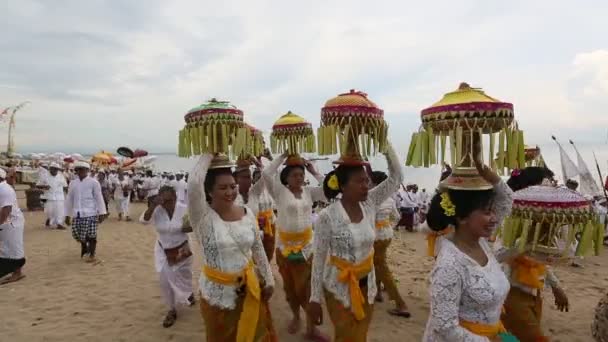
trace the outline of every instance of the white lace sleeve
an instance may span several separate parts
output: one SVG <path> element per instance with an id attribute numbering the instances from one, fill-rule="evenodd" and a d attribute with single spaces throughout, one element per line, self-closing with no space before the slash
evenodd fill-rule
<path id="1" fill-rule="evenodd" d="M 403 179 L 402 169 L 397 156 L 391 144 L 389 143 L 386 153 L 386 157 L 388 166 L 389 177 L 373 189 L 369 191 L 369 198 L 372 204 L 376 207 L 380 206 L 385 200 L 396 192 L 400 184 L 402 183 Z"/>
<path id="2" fill-rule="evenodd" d="M 204 188 L 204 183 L 207 172 L 211 162 L 214 156 L 211 154 L 204 154 L 199 157 L 199 160 L 194 167 L 190 174 L 187 191 L 189 204 L 188 209 L 190 222 L 199 241 L 203 241 L 202 225 L 202 220 L 208 213 L 210 209 L 206 199 Z"/>
<path id="3" fill-rule="evenodd" d="M 510 188 L 503 180 L 494 185 L 495 198 L 494 203 L 494 207 L 498 224 L 500 226 L 505 218 L 510 215 L 512 208 L 513 197 L 513 192 Z"/>
<path id="4" fill-rule="evenodd" d="M 437 337 L 441 337 L 441 341 L 483 342 L 491 341 L 488 338 L 474 334 L 459 325 L 459 309 L 461 298 L 463 282 L 460 273 L 461 269 L 452 263 L 447 263 L 437 264 L 431 274 L 431 309 L 429 327 Z"/>
<path id="5" fill-rule="evenodd" d="M 264 250 L 261 238 L 259 231 L 256 225 L 254 231 L 255 237 L 254 242 L 252 246 L 252 257 L 254 262 L 257 267 L 264 282 L 265 287 L 274 287 L 275 285 L 274 279 L 270 265 L 267 257 Z"/>
<path id="6" fill-rule="evenodd" d="M 280 181 L 279 177 L 275 177 L 277 173 L 279 166 L 283 163 L 286 158 L 283 154 L 272 161 L 270 165 L 262 171 L 262 177 L 264 180 L 265 185 L 273 200 L 278 201 L 280 193 L 284 186 Z"/>
<path id="7" fill-rule="evenodd" d="M 325 263 L 329 252 L 331 231 L 331 222 L 327 210 L 323 210 L 314 225 L 314 229 L 315 231 L 313 245 L 313 260 L 311 280 L 311 295 L 310 302 L 321 303 L 323 295 L 323 280 Z"/>

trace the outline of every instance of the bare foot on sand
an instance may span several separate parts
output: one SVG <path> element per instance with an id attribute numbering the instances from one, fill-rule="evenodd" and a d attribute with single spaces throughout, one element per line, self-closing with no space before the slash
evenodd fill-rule
<path id="1" fill-rule="evenodd" d="M 293 335 L 299 331 L 301 327 L 301 319 L 299 318 L 295 318 L 290 321 L 290 322 L 287 329 L 288 333 Z"/>

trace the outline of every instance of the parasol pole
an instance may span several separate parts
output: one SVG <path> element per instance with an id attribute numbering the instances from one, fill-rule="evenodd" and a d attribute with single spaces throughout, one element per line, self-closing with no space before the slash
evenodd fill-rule
<path id="1" fill-rule="evenodd" d="M 602 189 L 605 197 L 608 202 L 608 193 L 605 186 L 605 182 L 603 180 L 603 175 L 602 177 L 601 169 L 599 165 L 594 151 L 593 152 L 594 159 L 596 166 L 597 170 L 600 180 L 600 184 L 602 185 Z"/>

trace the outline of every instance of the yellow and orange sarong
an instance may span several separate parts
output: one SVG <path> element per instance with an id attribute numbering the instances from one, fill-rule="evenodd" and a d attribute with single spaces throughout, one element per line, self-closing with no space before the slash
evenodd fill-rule
<path id="1" fill-rule="evenodd" d="M 268 259 L 270 262 L 273 258 L 274 252 L 276 239 L 275 234 L 275 230 L 274 213 L 272 209 L 269 209 L 264 211 L 260 211 L 257 216 L 258 221 L 260 228 L 264 233 L 262 240 L 265 252 Z"/>
<path id="2" fill-rule="evenodd" d="M 367 276 L 373 270 L 373 265 L 374 251 L 372 250 L 368 257 L 356 264 L 350 262 L 333 255 L 330 258 L 330 263 L 338 268 L 338 281 L 347 284 L 349 288 L 352 312 L 357 320 L 361 320 L 366 316 L 362 305 L 368 300 L 364 297 L 359 284 L 359 280 Z"/>
<path id="3" fill-rule="evenodd" d="M 519 256 L 511 262 L 512 276 L 516 282 L 536 290 L 536 295 L 531 294 L 512 285 L 504 305 L 505 310 L 502 319 L 506 328 L 522 342 L 531 342 L 548 341 L 548 337 L 544 336 L 541 328 L 542 308 L 543 303 L 541 293 L 544 286 L 543 280 L 546 273 L 546 266 L 526 256 Z"/>
<path id="4" fill-rule="evenodd" d="M 460 320 L 459 324 L 464 328 L 477 335 L 487 337 L 491 339 L 497 336 L 498 334 L 507 332 L 501 321 L 500 321 L 493 325 L 473 322 L 468 321 L 464 320 Z"/>
<path id="5" fill-rule="evenodd" d="M 286 257 L 293 253 L 294 254 L 300 253 L 307 245 L 311 243 L 313 235 L 312 227 L 308 227 L 303 230 L 298 232 L 290 232 L 279 229 L 279 237 L 283 245 L 282 255 Z"/>
<path id="6" fill-rule="evenodd" d="M 379 292 L 381 288 L 380 284 L 384 284 L 384 287 L 388 294 L 390 299 L 396 302 L 397 305 L 404 305 L 405 303 L 400 294 L 395 283 L 392 273 L 389 268 L 387 262 L 387 250 L 392 240 L 388 239 L 389 240 L 378 240 L 374 242 L 374 265 L 376 276 L 376 282 Z"/>
<path id="7" fill-rule="evenodd" d="M 234 342 L 241 342 L 276 341 L 276 334 L 273 328 L 267 304 L 262 302 L 260 285 L 252 261 L 241 272 L 229 273 L 211 268 L 206 265 L 201 270 L 210 281 L 227 286 L 245 286 L 246 293 L 244 297 L 238 297 L 237 306 L 234 310 L 224 310 L 210 306 L 206 301 L 201 300 L 201 312 L 207 328 L 206 333 L 208 342 Z M 229 321 L 238 323 L 229 327 Z"/>

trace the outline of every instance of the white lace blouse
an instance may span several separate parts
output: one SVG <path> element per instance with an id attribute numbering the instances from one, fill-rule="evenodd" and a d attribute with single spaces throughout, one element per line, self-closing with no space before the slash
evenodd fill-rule
<path id="1" fill-rule="evenodd" d="M 274 204 L 272 198 L 266 189 L 264 178 L 260 178 L 257 182 L 250 187 L 248 194 L 248 199 L 246 203 L 243 196 L 239 193 L 235 202 L 238 205 L 246 206 L 250 208 L 257 217 L 258 212 L 264 211 L 269 209 L 273 209 Z"/>
<path id="2" fill-rule="evenodd" d="M 402 170 L 394 150 L 389 146 L 387 153 L 387 157 L 389 173 L 389 178 L 368 192 L 368 200 L 360 203 L 363 213 L 363 219 L 358 223 L 352 223 L 340 201 L 336 201 L 322 211 L 315 223 L 314 252 L 311 285 L 311 302 L 321 303 L 324 288 L 331 293 L 340 301 L 345 308 L 349 308 L 351 304 L 348 284 L 338 281 L 339 268 L 328 262 L 328 256 L 332 255 L 355 264 L 359 263 L 367 258 L 373 250 L 373 246 L 376 234 L 375 223 L 378 208 L 397 190 L 402 181 Z M 377 292 L 374 269 L 367 275 L 367 285 L 368 289 L 367 296 L 368 303 L 373 303 Z"/>
<path id="3" fill-rule="evenodd" d="M 395 202 L 393 198 L 389 197 L 381 204 L 377 211 L 376 216 L 376 223 L 381 223 L 380 227 L 376 226 L 375 233 L 376 231 L 376 240 L 388 240 L 393 238 L 394 232 L 394 228 L 398 222 L 400 217 L 400 212 L 397 210 Z M 388 222 L 388 224 L 384 223 Z"/>
<path id="4" fill-rule="evenodd" d="M 247 210 L 245 215 L 240 221 L 224 221 L 207 203 L 204 190 L 204 180 L 213 155 L 207 154 L 201 156 L 191 174 L 188 184 L 189 214 L 193 230 L 202 248 L 203 264 L 223 272 L 233 273 L 242 271 L 247 265 L 249 260 L 253 260 L 260 278 L 260 282 L 267 287 L 274 286 L 274 280 L 271 269 L 263 248 L 256 218 L 251 210 Z M 199 280 L 199 287 L 203 297 L 210 305 L 224 309 L 234 309 L 237 297 L 236 286 L 229 286 L 216 283 L 207 279 L 203 271 Z"/>
<path id="5" fill-rule="evenodd" d="M 304 231 L 307 227 L 312 227 L 312 206 L 315 201 L 327 201 L 322 186 L 312 187 L 304 187 L 299 199 L 284 185 L 280 181 L 276 174 L 280 165 L 285 161 L 286 157 L 280 156 L 272 161 L 272 163 L 262 172 L 262 176 L 265 182 L 266 187 L 273 199 L 277 208 L 277 231 L 281 231 L 293 233 Z M 312 252 L 312 243 L 310 243 L 301 250 L 304 258 L 308 259 Z M 281 252 L 284 247 L 283 243 L 279 237 L 277 240 L 277 247 Z M 315 177 L 320 184 L 324 179 L 320 174 Z"/>
<path id="6" fill-rule="evenodd" d="M 510 288 L 509 282 L 485 239 L 480 239 L 480 244 L 488 259 L 487 265 L 482 266 L 457 248 L 450 239 L 444 239 L 433 270 L 431 274 L 431 306 L 430 315 L 423 338 L 423 342 L 450 342 L 454 341 L 473 342 L 490 341 L 487 337 L 476 335 L 460 326 L 459 321 L 464 320 L 472 322 L 492 325 L 497 323 L 500 319 L 502 307 Z"/>

